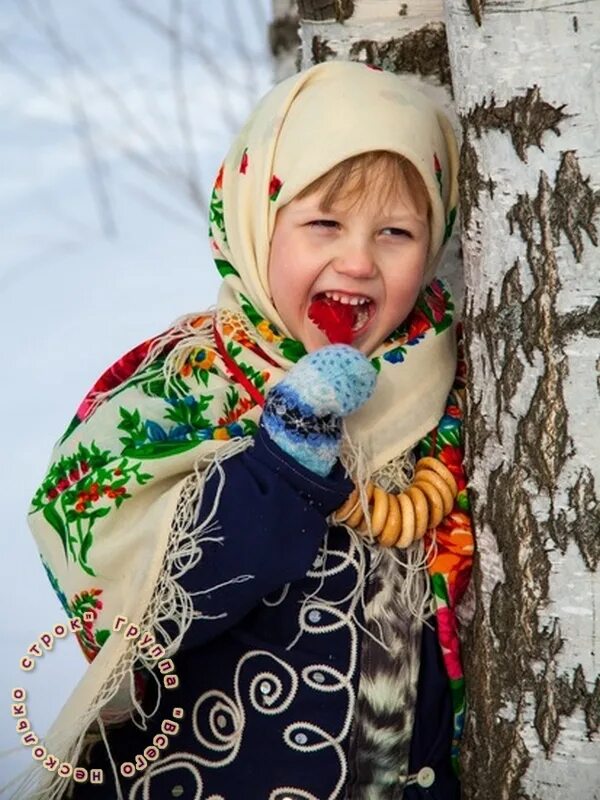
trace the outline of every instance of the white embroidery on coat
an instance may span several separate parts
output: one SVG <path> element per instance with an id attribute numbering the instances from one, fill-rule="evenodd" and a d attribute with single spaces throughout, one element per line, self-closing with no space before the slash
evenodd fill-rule
<path id="1" fill-rule="evenodd" d="M 282 587 L 280 595 L 276 599 L 272 600 L 267 599 L 269 596 L 263 598 L 262 600 L 263 604 L 269 607 L 275 607 L 279 605 L 284 601 L 287 596 L 291 584 L 287 583 Z"/>
<path id="2" fill-rule="evenodd" d="M 241 684 L 241 674 L 244 666 L 254 659 L 263 657 L 280 666 L 289 683 L 287 690 L 282 679 L 272 671 L 262 670 L 252 677 L 249 688 L 249 698 L 254 709 L 260 713 L 273 715 L 281 713 L 289 707 L 297 693 L 298 683 L 298 673 L 288 664 L 268 651 L 260 650 L 253 650 L 244 654 L 238 662 L 233 681 L 233 698 L 219 690 L 210 690 L 204 693 L 197 699 L 192 712 L 192 726 L 195 737 L 207 749 L 215 753 L 230 752 L 222 758 L 210 759 L 196 756 L 202 765 L 209 767 L 218 767 L 227 765 L 235 759 L 241 745 L 246 721 L 246 713 L 242 697 Z M 206 714 L 213 740 L 207 739 L 200 730 L 199 721 L 202 712 Z M 261 684 L 268 680 L 273 690 L 268 693 L 269 701 L 260 700 L 265 696 L 261 691 Z M 202 707 L 213 701 L 213 706 L 206 712 Z M 219 716 L 224 717 L 224 724 L 219 720 Z"/>
<path id="3" fill-rule="evenodd" d="M 321 800 L 311 793 L 305 790 L 287 786 L 285 787 L 279 787 L 269 794 L 268 800 Z"/>
<path id="4" fill-rule="evenodd" d="M 152 764 L 131 787 L 128 796 L 128 800 L 153 800 L 156 796 L 156 790 L 153 797 L 151 783 L 152 778 L 160 774 L 174 770 L 186 769 L 194 777 L 196 784 L 193 796 L 189 796 L 189 800 L 202 800 L 203 782 L 198 766 L 199 760 L 194 754 L 187 752 L 175 752 L 161 758 Z"/>

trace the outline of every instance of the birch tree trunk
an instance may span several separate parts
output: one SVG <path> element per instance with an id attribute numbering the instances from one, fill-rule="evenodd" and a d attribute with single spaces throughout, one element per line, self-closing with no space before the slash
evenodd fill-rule
<path id="1" fill-rule="evenodd" d="M 470 401 L 468 411 L 468 461 L 478 547 L 475 575 L 477 611 L 469 632 L 466 665 L 469 705 L 463 763 L 464 800 L 591 800 L 600 798 L 600 573 L 600 511 L 598 501 L 600 470 L 599 400 L 600 332 L 598 209 L 600 205 L 600 108 L 597 77 L 600 72 L 600 10 L 597 2 L 541 0 L 449 0 L 447 27 L 455 96 L 463 130 L 461 161 L 463 240 L 466 293 L 466 340 L 470 373 Z"/>
<path id="2" fill-rule="evenodd" d="M 315 64 L 332 59 L 353 60 L 371 64 L 409 77 L 443 107 L 459 133 L 460 127 L 457 121 L 452 100 L 450 72 L 444 19 L 443 0 L 408 0 L 401 2 L 394 0 L 298 0 L 302 46 L 301 68 L 305 69 Z M 458 256 L 459 238 L 456 230 L 448 248 L 448 254 L 440 274 L 450 282 L 458 309 L 462 306 L 463 286 L 462 270 Z"/>
<path id="3" fill-rule="evenodd" d="M 275 84 L 298 71 L 300 56 L 299 18 L 296 0 L 272 0 L 273 18 L 269 26 L 269 42 L 274 61 L 274 78 Z"/>

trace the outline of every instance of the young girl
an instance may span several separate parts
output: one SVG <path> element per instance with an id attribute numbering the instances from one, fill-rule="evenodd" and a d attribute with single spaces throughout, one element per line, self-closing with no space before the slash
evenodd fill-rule
<path id="1" fill-rule="evenodd" d="M 465 706 L 454 610 L 466 584 L 473 552 L 462 462 L 455 330 L 450 295 L 433 274 L 455 218 L 457 157 L 454 136 L 444 115 L 402 78 L 357 63 L 329 62 L 290 77 L 265 96 L 231 148 L 215 182 L 210 208 L 210 242 L 223 283 L 215 311 L 183 317 L 164 334 L 135 348 L 103 375 L 83 402 L 55 451 L 49 472 L 33 501 L 30 520 L 46 570 L 91 664 L 43 744 L 60 766 L 46 767 L 37 797 L 215 800 L 281 800 L 459 798 L 456 759 Z"/>

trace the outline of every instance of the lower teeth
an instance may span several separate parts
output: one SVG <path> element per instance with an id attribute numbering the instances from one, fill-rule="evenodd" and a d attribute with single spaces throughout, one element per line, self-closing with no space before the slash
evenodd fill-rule
<path id="1" fill-rule="evenodd" d="M 369 317 L 369 311 L 361 308 L 357 313 L 355 321 L 352 327 L 353 331 L 360 329 L 367 321 Z"/>

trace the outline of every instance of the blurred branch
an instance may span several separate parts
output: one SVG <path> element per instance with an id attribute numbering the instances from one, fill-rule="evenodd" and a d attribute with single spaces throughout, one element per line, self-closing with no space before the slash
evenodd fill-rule
<path id="1" fill-rule="evenodd" d="M 47 42 L 59 68 L 61 83 L 59 87 L 41 71 L 30 66 L 10 40 L 0 42 L 0 59 L 39 93 L 68 109 L 87 167 L 88 178 L 103 231 L 109 237 L 117 232 L 110 196 L 110 177 L 107 164 L 112 149 L 155 185 L 169 190 L 167 203 L 156 199 L 153 192 L 140 190 L 137 195 L 172 219 L 177 217 L 180 224 L 187 224 L 186 215 L 173 210 L 172 202 L 176 199 L 195 214 L 206 215 L 207 207 L 198 142 L 209 134 L 209 121 L 237 132 L 263 81 L 266 49 L 257 50 L 246 40 L 253 27 L 267 35 L 267 0 L 253 0 L 250 4 L 235 0 L 222 0 L 218 7 L 210 0 L 172 0 L 159 6 L 166 9 L 162 16 L 155 11 L 157 4 L 131 0 L 112 0 L 113 7 L 105 0 L 85 11 L 95 38 L 104 36 L 115 55 L 120 55 L 117 79 L 94 64 L 94 49 L 84 50 L 87 41 L 67 34 L 58 13 L 64 6 L 52 4 L 52 0 L 12 0 L 25 23 Z M 169 113 L 168 103 L 156 101 L 156 89 L 137 68 L 130 43 L 120 38 L 120 31 L 128 26 L 115 24 L 115 7 L 130 18 L 131 23 L 156 35 L 163 45 L 168 67 L 165 75 L 173 114 Z M 204 114 L 205 124 L 197 102 L 198 87 L 214 87 L 214 96 L 209 92 L 210 114 Z"/>
<path id="2" fill-rule="evenodd" d="M 195 203 L 201 206 L 203 202 L 199 171 L 185 82 L 182 39 L 182 15 L 183 11 L 182 0 L 171 0 L 170 5 L 170 35 L 171 75 L 176 113 L 183 147 L 183 155 L 187 170 L 187 184 L 190 195 Z"/>
<path id="3" fill-rule="evenodd" d="M 20 11 L 41 26 L 53 46 L 59 61 L 59 66 L 68 94 L 75 130 L 87 169 L 91 192 L 95 202 L 104 236 L 115 239 L 117 230 L 105 178 L 105 168 L 97 151 L 92 130 L 70 54 L 63 41 L 59 22 L 56 16 L 51 0 L 46 0 L 46 17 L 36 19 L 36 11 L 28 0 L 21 0 Z"/>

